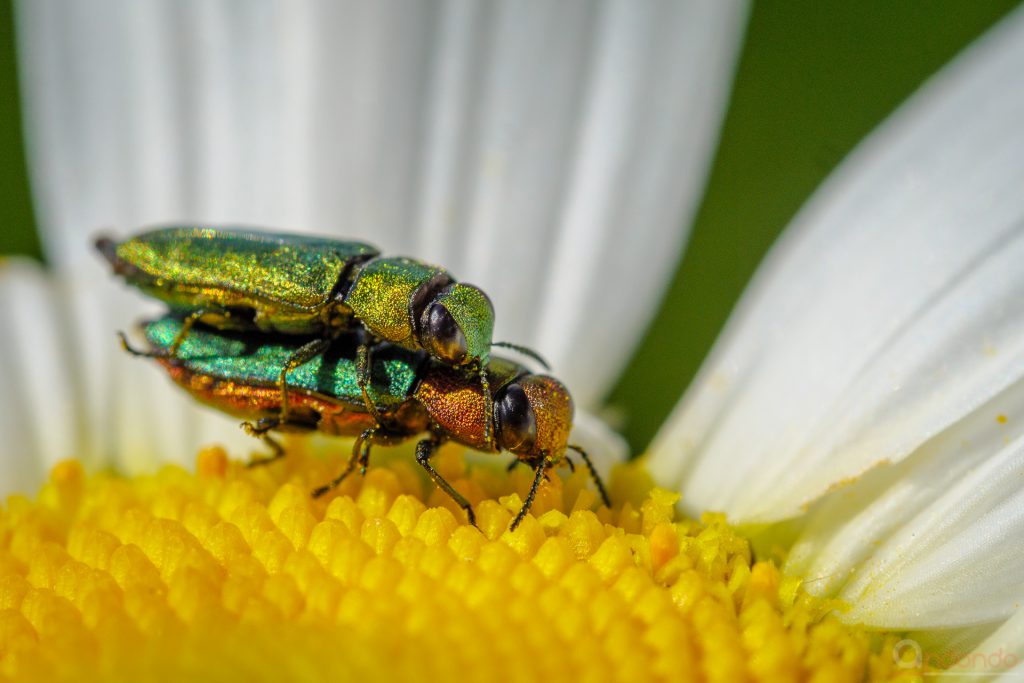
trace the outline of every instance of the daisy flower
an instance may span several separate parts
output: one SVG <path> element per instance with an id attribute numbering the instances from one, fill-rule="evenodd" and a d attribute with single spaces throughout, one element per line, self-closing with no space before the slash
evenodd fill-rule
<path id="1" fill-rule="evenodd" d="M 856 150 L 809 201 L 758 273 L 700 374 L 639 464 L 615 468 L 612 509 L 600 508 L 583 472 L 551 480 L 518 530 L 506 531 L 530 478 L 446 449 L 437 466 L 475 505 L 479 528 L 470 527 L 399 451 L 322 501 L 307 495 L 338 466 L 339 447 L 327 441 L 293 441 L 285 462 L 253 470 L 240 464 L 254 449 L 233 420 L 196 408 L 149 364 L 120 355 L 112 333 L 153 308 L 111 280 L 87 246 L 91 232 L 165 222 L 283 226 L 358 238 L 443 264 L 491 294 L 499 317 L 496 335 L 540 349 L 577 398 L 579 435 L 607 472 L 625 448 L 593 412 L 648 323 L 700 197 L 743 28 L 746 7 L 734 2 L 416 4 L 350 3 L 113 2 L 91 6 L 47 0 L 19 5 L 19 31 L 34 189 L 51 272 L 12 258 L 0 267 L 0 464 L 7 501 L 0 512 L 0 675 L 15 679 L 330 680 L 337 678 L 661 678 L 669 680 L 887 680 L 937 672 L 1013 675 L 1024 637 L 1019 617 L 1023 395 L 1024 291 L 1024 90 L 1012 87 L 1024 67 L 1024 11 L 1011 15 L 935 77 Z"/>

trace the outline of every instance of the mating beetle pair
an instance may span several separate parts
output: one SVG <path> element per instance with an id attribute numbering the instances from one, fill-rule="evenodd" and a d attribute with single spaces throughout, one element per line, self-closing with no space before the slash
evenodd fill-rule
<path id="1" fill-rule="evenodd" d="M 606 505 L 608 497 L 585 451 L 567 444 L 573 413 L 572 399 L 563 384 L 550 377 L 533 374 L 521 365 L 496 356 L 486 368 L 495 406 L 492 429 L 495 436 L 491 443 L 484 435 L 485 399 L 480 383 L 467 379 L 464 374 L 425 355 L 393 345 L 381 345 L 374 355 L 368 383 L 362 388 L 358 382 L 357 352 L 358 340 L 351 334 L 340 336 L 327 352 L 289 373 L 288 390 L 293 398 L 289 416 L 282 418 L 276 382 L 278 369 L 299 346 L 295 339 L 279 335 L 259 336 L 194 328 L 181 342 L 173 360 L 166 352 L 179 338 L 185 322 L 171 315 L 142 326 L 151 350 L 173 380 L 200 401 L 247 420 L 249 432 L 264 439 L 275 451 L 274 459 L 283 453 L 267 431 L 312 431 L 357 437 L 347 466 L 335 480 L 313 492 L 322 495 L 359 467 L 365 472 L 372 443 L 394 444 L 424 432 L 429 434 L 416 445 L 416 459 L 433 481 L 465 511 L 471 523 L 476 523 L 471 505 L 431 466 L 430 457 L 447 439 L 487 452 L 509 451 L 536 470 L 533 485 L 511 528 L 515 528 L 528 511 L 544 474 L 564 460 L 572 466 L 565 453 L 567 448 L 578 451 L 585 462 Z M 376 406 L 376 416 L 365 409 L 362 394 L 364 387 Z"/>
<path id="2" fill-rule="evenodd" d="M 172 376 L 199 398 L 224 410 L 259 419 L 247 429 L 281 451 L 266 432 L 275 429 L 311 429 L 358 436 L 349 466 L 336 483 L 359 462 L 365 467 L 370 442 L 389 443 L 429 429 L 432 436 L 417 446 L 417 457 L 434 481 L 473 517 L 467 502 L 434 472 L 428 461 L 435 447 L 447 437 L 485 451 L 509 450 L 536 468 L 534 487 L 513 528 L 526 512 L 544 472 L 563 458 L 573 411 L 567 390 L 553 378 L 531 375 L 519 366 L 497 359 L 488 366 L 490 346 L 509 346 L 541 361 L 533 352 L 514 345 L 492 343 L 493 309 L 487 296 L 475 286 L 455 282 L 445 270 L 407 258 L 384 258 L 367 244 L 295 235 L 202 228 L 165 228 L 143 233 L 120 243 L 101 237 L 95 244 L 117 273 L 143 291 L 170 305 L 173 317 L 148 327 L 161 333 L 149 336 L 151 351 L 138 353 L 158 358 Z M 417 379 L 415 392 L 373 389 L 373 374 L 380 368 L 397 368 Z M 214 367 L 195 357 L 196 346 L 247 342 L 261 350 L 239 357 L 213 351 Z M 295 380 L 326 362 L 325 353 L 336 357 L 328 387 Z M 372 356 L 379 347 L 384 354 L 407 353 L 401 362 L 377 364 Z M 310 391 L 334 408 L 326 411 L 308 407 Z M 352 406 L 352 387 L 338 389 L 340 377 L 357 388 L 361 407 Z M 230 397 L 208 390 L 226 382 L 237 389 Z M 422 350 L 431 357 L 428 365 L 410 359 L 409 353 Z M 336 349 L 355 349 L 349 356 L 338 356 Z M 518 376 L 533 378 L 523 383 L 509 380 Z M 292 408 L 292 395 L 305 409 Z M 197 323 L 217 330 L 193 329 Z M 414 408 L 391 409 L 395 403 Z M 605 492 L 591 467 L 603 497 Z"/>
<path id="3" fill-rule="evenodd" d="M 119 243 L 101 236 L 95 246 L 124 280 L 187 316 L 180 334 L 166 350 L 173 357 L 196 322 L 219 329 L 300 335 L 313 338 L 296 348 L 281 368 L 278 380 L 283 415 L 288 416 L 287 373 L 325 352 L 335 337 L 346 331 L 365 331 L 368 338 L 359 347 L 358 365 L 361 391 L 366 407 L 372 414 L 374 406 L 365 390 L 373 337 L 414 350 L 422 348 L 445 364 L 464 367 L 482 382 L 485 396 L 489 395 L 484 371 L 492 343 L 494 312 L 489 298 L 476 286 L 456 282 L 446 270 L 405 257 L 381 257 L 375 248 L 364 243 L 290 234 L 206 228 L 168 227 L 145 232 Z M 545 363 L 530 350 L 507 343 L 496 343 L 524 352 Z M 490 417 L 493 406 L 488 402 L 484 409 Z M 489 425 L 485 437 L 491 438 Z"/>

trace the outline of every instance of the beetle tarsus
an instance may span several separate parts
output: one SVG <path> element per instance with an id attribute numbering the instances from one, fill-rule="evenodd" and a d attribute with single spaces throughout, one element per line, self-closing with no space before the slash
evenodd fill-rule
<path id="1" fill-rule="evenodd" d="M 247 434 L 263 441 L 271 450 L 271 455 L 265 457 L 252 460 L 247 464 L 247 467 L 253 467 L 262 466 L 273 462 L 281 458 L 285 455 L 285 451 L 279 442 L 271 437 L 268 432 L 279 426 L 280 420 L 276 418 L 262 418 L 255 424 L 248 422 L 244 422 L 240 425 Z"/>
<path id="2" fill-rule="evenodd" d="M 156 358 L 163 357 L 163 354 L 140 350 L 132 346 L 128 340 L 126 333 L 122 331 L 118 331 L 117 333 L 122 349 L 135 357 Z"/>
<path id="3" fill-rule="evenodd" d="M 525 517 L 532 506 L 542 479 L 547 477 L 547 470 L 552 466 L 547 457 L 542 457 L 536 466 L 534 479 L 527 497 L 519 511 L 509 527 L 509 531 L 514 531 Z"/>
<path id="4" fill-rule="evenodd" d="M 355 442 L 353 449 L 353 457 L 357 451 L 359 452 L 358 463 L 361 476 L 365 476 L 369 463 L 370 452 L 372 444 L 371 440 L 377 431 L 376 427 L 364 430 Z"/>
<path id="5" fill-rule="evenodd" d="M 269 456 L 251 459 L 246 465 L 247 468 L 254 468 L 268 465 L 277 461 L 285 455 L 283 451 L 279 453 L 276 452 Z"/>
<path id="6" fill-rule="evenodd" d="M 446 480 L 433 468 L 429 461 L 442 442 L 438 437 L 431 437 L 418 442 L 416 449 L 416 460 L 427 472 L 432 481 L 448 495 L 464 510 L 471 525 L 476 526 L 475 514 L 470 503 Z"/>
<path id="7" fill-rule="evenodd" d="M 312 497 L 319 498 L 339 485 L 359 466 L 361 475 L 365 475 L 369 460 L 371 441 L 378 428 L 374 427 L 363 431 L 353 444 L 352 452 L 344 470 L 329 483 L 316 488 L 311 493 Z"/>

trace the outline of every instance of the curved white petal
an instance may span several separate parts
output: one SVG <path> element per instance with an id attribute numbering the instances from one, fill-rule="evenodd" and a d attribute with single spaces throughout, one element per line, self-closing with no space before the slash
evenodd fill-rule
<path id="1" fill-rule="evenodd" d="M 600 475 L 607 480 L 609 476 L 613 466 L 624 461 L 629 451 L 625 440 L 598 416 L 584 410 L 577 410 L 574 419 L 573 429 L 570 438 L 569 443 L 584 449 Z M 575 458 L 570 451 L 569 456 Z"/>
<path id="2" fill-rule="evenodd" d="M 949 667 L 950 671 L 938 677 L 940 681 L 998 681 L 1009 683 L 1020 680 L 1022 658 L 1024 658 L 1024 610 L 1020 610 L 980 643 L 963 652 L 955 666 Z"/>
<path id="3" fill-rule="evenodd" d="M 1010 507 L 992 519 L 986 512 L 1004 504 L 1005 494 L 994 493 L 988 486 L 1015 482 L 985 482 L 996 468 L 1020 468 L 1024 455 L 1021 442 L 1024 437 L 1024 385 L 1019 381 L 957 424 L 950 427 L 895 466 L 872 472 L 815 506 L 791 552 L 786 569 L 807 578 L 808 588 L 817 593 L 838 593 L 856 605 L 853 612 L 874 623 L 897 618 L 905 626 L 959 626 L 966 623 L 981 623 L 1003 618 L 1017 607 L 1013 591 L 991 591 L 1002 580 L 1016 581 L 1012 574 L 1000 575 L 993 566 L 1001 548 L 983 549 L 982 536 L 1021 536 L 1024 532 Z M 941 559 L 935 566 L 951 561 L 943 570 L 943 588 L 931 591 L 919 584 L 924 580 L 913 572 L 929 570 L 923 566 L 910 571 L 904 568 L 905 561 L 923 562 L 926 555 Z M 992 581 L 977 582 L 978 554 L 984 552 L 986 559 L 980 563 L 986 573 L 993 573 Z M 965 526 L 979 521 L 987 526 L 967 533 Z M 985 494 L 973 507 L 967 504 L 979 491 Z M 1022 498 L 1012 504 L 1024 505 Z"/>
<path id="4" fill-rule="evenodd" d="M 1024 595 L 1024 492 L 1024 226 L 1024 90 L 1016 86 L 1024 69 L 1024 10 L 1018 10 L 938 75 L 854 153 L 808 203 L 760 271 L 699 378 L 656 441 L 650 463 L 658 479 L 677 483 L 689 508 L 724 510 L 734 522 L 767 523 L 795 517 L 799 532 L 786 569 L 806 577 L 809 591 L 837 595 L 852 606 L 844 618 L 878 627 L 982 630 L 1015 614 Z"/>
<path id="5" fill-rule="evenodd" d="M 806 206 L 758 274 L 701 375 L 655 443 L 650 464 L 661 481 L 678 483 L 690 508 L 724 509 L 734 520 L 765 522 L 796 516 L 826 492 L 875 468 L 899 462 L 1016 382 L 1024 372 L 1024 270 L 1011 254 L 1021 254 L 1024 216 L 1024 89 L 1013 87 L 1024 68 L 1024 11 L 1018 11 L 942 72 L 852 154 Z"/>
<path id="6" fill-rule="evenodd" d="M 0 350 L 0 385 L 5 395 L 0 407 L 0 428 L 5 444 L 0 451 L 5 481 L 15 491 L 19 485 L 36 484 L 54 455 L 68 446 L 68 442 L 56 443 L 49 437 L 58 432 L 70 433 L 74 418 L 68 415 L 68 407 L 77 405 L 73 395 L 73 385 L 66 380 L 68 363 L 59 345 L 53 306 L 54 293 L 36 266 L 18 259 L 0 261 Z M 57 407 L 57 415 L 46 409 L 46 400 Z M 73 397 L 67 399 L 69 390 Z"/>
<path id="7" fill-rule="evenodd" d="M 0 453 L 0 494 L 34 490 L 56 460 L 73 457 L 91 465 L 113 462 L 128 473 L 152 469 L 155 463 L 170 461 L 189 465 L 200 444 L 222 443 L 241 456 L 259 447 L 238 428 L 238 420 L 222 416 L 186 399 L 154 364 L 132 358 L 122 351 L 114 332 L 145 312 L 138 297 L 90 277 L 52 277 L 28 259 L 0 260 L 0 391 L 0 429 L 5 437 Z"/>
<path id="8" fill-rule="evenodd" d="M 489 292 L 497 305 L 499 338 L 534 346 L 551 360 L 583 406 L 592 406 L 615 378 L 651 315 L 676 259 L 703 183 L 724 105 L 745 12 L 745 3 L 660 0 L 653 2 L 376 2 L 176 0 L 32 0 L 18 3 L 19 35 L 34 186 L 48 253 L 56 264 L 68 267 L 91 259 L 86 237 L 104 226 L 124 233 L 143 223 L 178 221 L 282 226 L 369 239 L 387 250 L 436 260 Z"/>

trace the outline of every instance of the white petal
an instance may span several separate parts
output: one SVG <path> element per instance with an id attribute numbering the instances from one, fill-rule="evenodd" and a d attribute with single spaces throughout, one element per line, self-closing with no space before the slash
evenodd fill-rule
<path id="1" fill-rule="evenodd" d="M 599 417 L 587 411 L 577 411 L 574 420 L 573 430 L 569 442 L 584 449 L 601 477 L 607 480 L 613 466 L 624 461 L 628 454 L 628 446 L 622 436 L 617 433 L 604 421 Z M 571 452 L 569 457 L 575 457 Z"/>
<path id="2" fill-rule="evenodd" d="M 157 462 L 168 461 L 190 465 L 200 444 L 223 443 L 237 457 L 247 457 L 255 443 L 238 428 L 238 421 L 189 401 L 154 364 L 129 357 L 120 347 L 113 332 L 144 312 L 139 298 L 120 287 L 114 287 L 93 274 L 85 276 L 51 278 L 35 263 L 18 258 L 0 262 L 0 432 L 5 436 L 0 451 L 0 497 L 14 491 L 33 491 L 56 460 L 74 457 L 91 466 L 114 462 L 127 473 L 151 470 Z"/>
<path id="3" fill-rule="evenodd" d="M 369 239 L 386 249 L 435 260 L 490 292 L 498 312 L 498 337 L 534 346 L 551 360 L 582 406 L 593 406 L 616 376 L 642 332 L 672 269 L 702 187 L 720 119 L 746 10 L 743 2 L 659 1 L 440 3 L 171 0 L 104 0 L 85 4 L 61 0 L 32 0 L 17 4 L 32 175 L 49 257 L 63 267 L 91 260 L 86 236 L 107 225 L 123 233 L 141 224 L 166 221 L 230 222 L 298 228 Z"/>
<path id="4" fill-rule="evenodd" d="M 1007 444 L 1020 442 L 1024 431 L 1024 383 L 1018 382 L 960 422 L 933 439 L 897 465 L 871 472 L 814 507 L 789 557 L 786 570 L 806 578 L 810 589 L 817 593 L 835 594 L 849 581 L 854 585 L 863 582 L 864 573 L 871 572 L 879 557 L 916 553 L 930 549 L 916 540 L 914 549 L 901 547 L 897 539 L 906 537 L 903 529 L 910 529 L 913 538 L 918 539 L 931 531 L 918 528 L 918 523 L 931 527 L 940 523 L 930 516 L 943 505 L 964 506 L 962 481 L 989 467 L 988 462 L 1001 451 L 1004 458 L 1014 453 L 1006 450 Z M 935 537 L 931 548 L 958 543 L 960 548 L 946 548 L 942 551 L 953 556 L 978 544 L 962 544 L 960 537 Z M 969 590 L 964 598 L 974 600 Z M 957 590 L 964 591 L 967 587 L 957 585 Z M 981 621 L 996 617 L 991 613 Z M 977 604 L 964 607 L 973 611 Z M 856 589 L 847 587 L 848 595 Z M 1009 517 L 994 524 L 1010 521 Z"/>
<path id="5" fill-rule="evenodd" d="M 933 80 L 857 150 L 809 202 L 760 271 L 699 378 L 653 446 L 651 465 L 660 482 L 678 484 L 690 509 L 721 509 L 737 521 L 767 522 L 796 516 L 824 494 L 877 468 L 897 464 L 1019 381 L 1024 371 L 1024 269 L 1019 267 L 1024 235 L 1024 89 L 1014 87 L 1024 66 L 1024 11 L 1017 11 Z"/>
<path id="6" fill-rule="evenodd" d="M 806 515 L 795 524 L 798 534 L 786 570 L 806 577 L 809 591 L 837 595 L 852 607 L 843 618 L 885 629 L 969 629 L 976 636 L 1017 612 L 1024 589 L 1024 558 L 1017 547 L 1024 536 L 1024 269 L 1024 128 L 1024 91 L 1010 86 L 1024 67 L 1024 13 L 1021 9 L 939 75 L 858 150 L 808 204 L 758 276 L 694 389 L 658 440 L 652 462 L 659 475 L 678 481 L 690 507 L 723 509 L 736 521 L 764 523 Z"/>
<path id="7" fill-rule="evenodd" d="M 74 400 L 65 400 L 66 392 L 73 389 L 66 380 L 67 360 L 56 344 L 57 334 L 52 304 L 53 292 L 46 285 L 37 267 L 26 261 L 13 259 L 0 261 L 0 389 L 3 393 L 3 400 L 0 404 L 0 432 L 4 435 L 1 451 L 4 493 L 16 490 L 21 486 L 37 483 L 51 462 L 39 456 L 62 446 L 49 437 L 65 428 L 70 421 L 66 410 L 75 404 Z M 58 415 L 46 409 L 47 397 L 51 405 L 58 406 Z"/>
<path id="8" fill-rule="evenodd" d="M 1010 616 L 1019 608 L 1024 589 L 1024 563 L 1018 543 L 1024 536 L 1024 436 L 988 458 L 892 534 L 858 570 L 839 595 L 853 606 L 846 617 L 852 621 L 893 628 L 947 628 L 987 623 Z"/>
<path id="9" fill-rule="evenodd" d="M 1001 681 L 1008 683 L 1020 680 L 1022 653 L 1024 653 L 1024 610 L 1020 610 L 997 630 L 965 654 L 964 658 L 946 674 L 939 677 L 940 680 L 955 681 Z M 968 673 L 975 674 L 971 676 L 964 676 Z"/>

